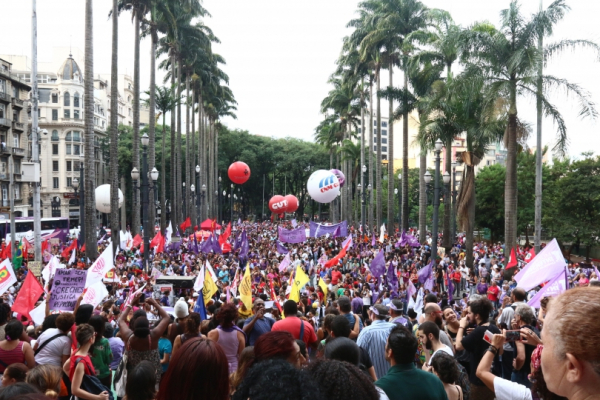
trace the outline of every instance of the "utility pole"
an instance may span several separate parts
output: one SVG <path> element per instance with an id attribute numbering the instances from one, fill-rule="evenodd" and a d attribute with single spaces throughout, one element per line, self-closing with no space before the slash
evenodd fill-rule
<path id="1" fill-rule="evenodd" d="M 13 154 L 11 154 L 9 160 L 9 171 L 10 175 L 9 182 L 9 190 L 10 212 L 10 219 L 11 241 L 11 260 L 14 269 L 14 263 L 16 251 L 16 227 L 15 222 L 14 199 L 14 161 Z"/>
<path id="2" fill-rule="evenodd" d="M 537 148 L 536 155 L 535 195 L 534 238 L 535 254 L 539 253 L 541 244 L 542 195 L 542 109 L 542 94 L 543 87 L 542 83 L 543 67 L 543 58 L 539 62 L 538 70 L 537 85 L 537 131 L 536 144 Z M 543 57 L 543 36 L 544 34 L 543 28 L 540 28 L 540 32 L 538 32 L 538 47 L 541 57 Z M 543 0 L 540 0 L 540 12 L 542 12 L 543 6 Z"/>
<path id="3" fill-rule="evenodd" d="M 38 116 L 38 94 L 37 71 L 37 23 L 36 0 L 32 0 L 32 69 L 31 74 L 32 90 L 31 94 L 32 110 L 31 114 L 32 118 L 32 155 L 34 166 L 34 170 L 38 172 L 34 175 L 40 177 L 39 145 L 38 144 L 39 139 Z M 42 262 L 41 241 L 41 220 L 40 197 L 40 181 L 39 180 L 33 184 L 34 241 L 35 261 Z M 11 180 L 13 179 L 11 170 Z"/>

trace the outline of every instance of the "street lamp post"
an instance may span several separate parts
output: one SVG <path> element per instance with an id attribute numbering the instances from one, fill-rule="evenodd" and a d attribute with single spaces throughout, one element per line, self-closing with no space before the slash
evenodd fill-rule
<path id="1" fill-rule="evenodd" d="M 228 196 L 230 199 L 230 222 L 233 223 L 233 203 L 234 197 L 233 199 L 234 194 L 233 193 L 234 186 L 235 185 L 231 184 L 231 192 Z"/>
<path id="2" fill-rule="evenodd" d="M 402 213 L 401 194 L 398 195 L 399 213 L 398 217 L 399 225 L 399 232 L 401 231 L 402 227 Z M 399 183 L 399 187 L 398 192 L 402 193 L 401 192 L 402 171 L 398 175 Z M 403 216 L 406 218 L 408 218 L 408 216 Z"/>
<path id="3" fill-rule="evenodd" d="M 79 206 L 79 217 L 80 233 L 80 237 L 85 240 L 85 235 L 84 212 L 84 187 L 83 183 L 84 179 L 84 169 L 83 165 L 80 165 L 80 179 L 74 178 L 72 184 L 75 194 L 78 198 Z"/>
<path id="4" fill-rule="evenodd" d="M 196 188 L 196 186 L 192 183 L 190 187 L 191 194 L 192 198 L 191 199 L 193 205 L 193 200 L 196 199 L 196 205 L 197 203 L 197 197 L 195 192 Z M 195 223 L 196 224 L 195 218 L 191 218 L 192 222 L 192 227 Z M 193 208 L 190 211 L 190 213 L 193 217 Z"/>
<path id="5" fill-rule="evenodd" d="M 196 201 L 196 224 L 199 228 L 200 226 L 201 219 L 200 210 L 200 198 L 197 194 Z M 196 186 L 199 190 L 201 188 L 200 183 L 200 166 L 196 165 L 195 169 L 196 173 Z"/>
<path id="6" fill-rule="evenodd" d="M 362 186 L 359 182 L 358 189 L 361 193 L 361 224 L 363 231 L 363 233 L 366 232 L 365 220 L 366 218 L 366 191 L 362 190 Z M 364 182 L 366 171 L 367 173 L 367 166 L 363 164 L 362 169 L 362 174 L 363 182 Z"/>
<path id="7" fill-rule="evenodd" d="M 227 193 L 226 194 L 226 190 L 223 190 L 222 193 L 222 197 L 220 194 L 219 205 L 219 213 L 220 211 L 219 217 L 219 219 L 222 223 L 223 221 L 224 216 L 223 213 L 224 205 Z"/>
<path id="8" fill-rule="evenodd" d="M 456 231 L 457 227 L 456 216 L 457 209 L 456 204 L 456 197 L 458 193 L 457 187 L 456 171 L 456 167 L 458 164 L 455 160 L 452 163 L 452 183 L 451 185 L 452 189 L 451 193 L 452 197 L 452 232 L 451 230 L 452 239 L 455 240 L 456 236 Z"/>
<path id="9" fill-rule="evenodd" d="M 222 180 L 220 176 L 218 178 L 218 188 L 215 194 L 217 197 L 217 209 L 215 213 L 215 215 L 218 219 L 221 224 L 222 222 L 222 217 L 223 219 L 222 212 L 222 207 L 220 195 L 221 191 L 221 184 Z"/>
<path id="10" fill-rule="evenodd" d="M 435 260 L 437 256 L 438 226 L 439 211 L 440 199 L 440 162 L 440 158 L 441 150 L 443 146 L 443 142 L 439 139 L 435 143 L 435 173 L 434 186 L 433 209 L 432 239 L 432 259 Z"/>
<path id="11" fill-rule="evenodd" d="M 144 252 L 143 259 L 144 265 L 144 269 L 146 272 L 149 270 L 148 266 L 150 237 L 149 239 L 151 227 L 149 223 L 149 191 L 154 188 L 154 183 L 157 181 L 159 173 L 155 167 L 149 174 L 147 159 L 147 147 L 149 143 L 149 138 L 146 133 L 141 137 L 141 142 L 143 149 L 143 155 L 142 172 L 141 176 L 142 182 L 140 187 L 142 195 L 143 223 L 143 230 Z M 134 191 L 137 191 L 137 183 L 140 177 L 139 169 L 134 168 L 131 173 L 132 180 L 134 181 Z M 152 182 L 147 179 L 150 177 Z"/>

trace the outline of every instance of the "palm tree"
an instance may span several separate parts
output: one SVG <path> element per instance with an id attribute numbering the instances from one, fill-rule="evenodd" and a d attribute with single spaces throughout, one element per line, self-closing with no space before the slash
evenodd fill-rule
<path id="1" fill-rule="evenodd" d="M 550 101 L 546 93 L 538 93 L 537 86 L 539 61 L 544 56 L 537 47 L 537 34 L 544 30 L 551 18 L 556 18 L 558 9 L 564 7 L 564 1 L 558 0 L 548 7 L 547 12 L 548 18 L 541 18 L 539 13 L 528 20 L 522 16 L 518 2 L 513 0 L 507 9 L 501 12 L 502 29 L 497 30 L 488 24 L 478 24 L 463 34 L 467 76 L 483 76 L 490 88 L 484 106 L 491 110 L 497 107 L 496 98 L 505 98 L 508 110 L 508 125 L 505 138 L 507 149 L 505 193 L 505 255 L 510 254 L 512 248 L 516 246 L 517 230 L 517 187 L 516 164 L 517 146 L 519 126 L 517 100 L 519 96 L 527 95 L 533 97 L 539 94 L 544 112 L 553 119 L 557 125 L 559 134 L 557 149 L 565 151 L 567 136 L 567 128 L 560 112 Z M 560 89 L 579 100 L 581 108 L 580 115 L 595 117 L 597 113 L 589 96 L 580 86 L 554 76 L 542 75 L 543 86 L 549 90 Z M 561 46 L 553 49 L 555 53 Z"/>
<path id="2" fill-rule="evenodd" d="M 110 121 L 110 153 L 113 155 L 118 154 L 118 0 L 113 0 L 112 19 L 112 43 L 111 66 L 111 99 L 110 110 L 111 114 Z M 116 254 L 120 236 L 119 229 L 119 197 L 118 199 L 119 182 L 118 157 L 112 156 L 110 159 L 109 171 L 110 177 L 109 181 L 111 186 L 111 213 L 110 217 L 111 233 L 113 248 L 113 253 Z"/>
<path id="3" fill-rule="evenodd" d="M 85 98 L 84 105 L 85 110 L 84 114 L 85 118 L 85 153 L 84 157 L 85 167 L 84 178 L 85 192 L 88 196 L 85 200 L 85 233 L 86 255 L 90 260 L 95 260 L 97 256 L 97 239 L 95 222 L 96 218 L 95 200 L 94 191 L 95 193 L 96 176 L 94 156 L 94 125 L 93 121 L 94 105 L 93 70 L 93 4 L 92 0 L 86 0 L 85 13 L 85 63 L 84 94 Z"/>

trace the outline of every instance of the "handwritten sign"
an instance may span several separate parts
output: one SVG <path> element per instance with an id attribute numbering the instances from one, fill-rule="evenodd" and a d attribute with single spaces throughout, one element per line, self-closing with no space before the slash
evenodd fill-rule
<path id="1" fill-rule="evenodd" d="M 61 242 L 60 238 L 53 238 L 49 239 L 50 243 L 53 246 L 62 244 L 61 243 Z"/>
<path id="2" fill-rule="evenodd" d="M 50 300 L 50 309 L 57 311 L 73 311 L 78 298 L 84 290 L 86 279 L 87 271 L 74 269 L 57 269 L 54 278 Z"/>
<path id="3" fill-rule="evenodd" d="M 42 273 L 42 266 L 40 261 L 29 261 L 28 264 L 29 269 L 36 277 L 40 277 Z"/>

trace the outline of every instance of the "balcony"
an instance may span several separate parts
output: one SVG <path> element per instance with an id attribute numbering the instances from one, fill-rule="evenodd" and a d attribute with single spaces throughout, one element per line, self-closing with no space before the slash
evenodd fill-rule
<path id="1" fill-rule="evenodd" d="M 10 120 L 6 118 L 0 118 L 0 129 L 4 128 L 7 129 L 12 127 L 12 120 Z"/>
<path id="2" fill-rule="evenodd" d="M 83 125 L 84 124 L 84 120 L 80 118 L 60 118 L 61 122 L 71 124 L 79 124 Z"/>
<path id="3" fill-rule="evenodd" d="M 23 132 L 25 130 L 25 126 L 24 123 L 20 123 L 20 122 L 13 121 L 12 125 L 12 129 L 14 130 Z"/>
<path id="4" fill-rule="evenodd" d="M 12 155 L 12 147 L 8 146 L 4 144 L 0 144 L 0 153 L 3 154 Z"/>
<path id="5" fill-rule="evenodd" d="M 15 147 L 13 147 L 12 150 L 12 154 L 18 156 L 24 157 L 26 152 L 26 150 L 21 148 Z"/>
<path id="6" fill-rule="evenodd" d="M 13 97 L 12 96 L 12 101 L 13 107 L 17 107 L 22 109 L 24 106 L 24 100 Z"/>
<path id="7" fill-rule="evenodd" d="M 8 103 L 12 102 L 11 101 L 12 96 L 9 94 L 4 92 L 0 92 L 0 101 Z"/>

